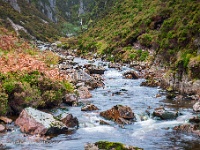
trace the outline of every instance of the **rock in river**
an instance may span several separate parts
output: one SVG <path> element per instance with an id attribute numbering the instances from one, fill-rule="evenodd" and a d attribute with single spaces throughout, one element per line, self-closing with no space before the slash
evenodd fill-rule
<path id="1" fill-rule="evenodd" d="M 78 101 L 78 96 L 74 94 L 70 93 L 69 93 L 65 95 L 64 102 L 65 103 L 70 106 L 73 106 L 74 103 L 75 105 Z"/>
<path id="2" fill-rule="evenodd" d="M 93 97 L 92 96 L 90 92 L 87 87 L 82 87 L 84 86 L 78 88 L 78 94 L 81 99 L 85 99 Z"/>
<path id="3" fill-rule="evenodd" d="M 93 104 L 88 104 L 84 106 L 81 108 L 81 111 L 88 111 L 99 110 L 98 107 L 97 107 Z"/>
<path id="4" fill-rule="evenodd" d="M 20 115 L 15 122 L 15 124 L 19 126 L 22 132 L 23 132 L 34 135 L 37 134 L 44 135 L 55 134 L 66 133 L 67 131 L 67 127 L 61 122 L 55 119 L 52 115 L 35 109 L 30 107 L 26 108 L 20 113 Z"/>
<path id="5" fill-rule="evenodd" d="M 193 106 L 193 110 L 196 112 L 200 112 L 200 101 L 196 102 Z"/>
<path id="6" fill-rule="evenodd" d="M 131 70 L 126 72 L 122 75 L 127 79 L 138 79 L 139 77 L 139 76 L 135 71 Z"/>
<path id="7" fill-rule="evenodd" d="M 93 144 L 94 143 L 90 143 L 86 145 L 85 146 L 85 150 L 142 150 L 141 148 L 130 146 L 117 142 L 101 141 L 99 141 L 97 142 Z"/>
<path id="8" fill-rule="evenodd" d="M 0 116 L 0 120 L 7 124 L 12 123 L 12 119 L 8 118 L 4 116 Z"/>
<path id="9" fill-rule="evenodd" d="M 108 110 L 100 113 L 100 116 L 104 117 L 106 119 L 112 120 L 119 124 L 130 124 L 134 117 L 134 113 L 133 113 L 131 108 L 127 106 L 117 105 Z"/>
<path id="10" fill-rule="evenodd" d="M 67 127 L 72 128 L 78 128 L 79 126 L 79 122 L 77 118 L 78 117 L 75 117 L 71 114 L 66 113 L 68 114 L 64 113 L 60 116 L 62 117 L 58 120 L 61 120 Z"/>
<path id="11" fill-rule="evenodd" d="M 157 107 L 153 113 L 153 116 L 158 117 L 163 120 L 174 119 L 176 119 L 178 116 L 178 112 L 168 111 L 166 110 L 162 107 L 158 108 Z"/>
<path id="12" fill-rule="evenodd" d="M 4 127 L 1 123 L 0 126 L 0 133 L 5 131 L 6 130 L 5 125 Z"/>

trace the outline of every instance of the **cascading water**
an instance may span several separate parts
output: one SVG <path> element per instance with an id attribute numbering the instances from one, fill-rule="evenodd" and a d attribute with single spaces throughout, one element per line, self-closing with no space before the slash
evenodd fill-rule
<path id="1" fill-rule="evenodd" d="M 174 126 L 184 123 L 193 115 L 191 109 L 187 108 L 178 108 L 178 109 L 183 115 L 174 120 L 156 120 L 146 113 L 147 109 L 151 114 L 156 107 L 163 106 L 168 107 L 172 110 L 177 110 L 177 105 L 172 103 L 163 101 L 165 98 L 165 94 L 158 98 L 154 97 L 162 90 L 158 88 L 143 87 L 139 86 L 143 79 L 132 80 L 123 78 L 123 72 L 131 68 L 125 67 L 121 70 L 106 68 L 107 70 L 104 75 L 104 79 L 105 87 L 99 88 L 91 91 L 93 97 L 83 101 L 85 103 L 90 102 L 97 106 L 100 110 L 89 112 L 82 112 L 80 107 L 66 107 L 69 109 L 66 111 L 71 113 L 78 118 L 80 125 L 79 129 L 68 135 L 58 135 L 58 136 L 46 141 L 36 140 L 36 137 L 26 136 L 20 132 L 18 128 L 14 127 L 14 130 L 5 134 L 1 134 L 0 139 L 1 143 L 5 144 L 7 149 L 36 149 L 40 150 L 42 149 L 55 150 L 53 149 L 62 150 L 83 150 L 86 143 L 93 143 L 102 140 L 118 142 L 143 148 L 146 150 L 164 150 L 168 149 L 179 150 L 196 150 L 200 148 L 200 141 L 199 137 L 175 132 L 173 129 Z M 107 110 L 118 104 L 131 107 L 136 117 L 136 122 L 130 125 L 120 126 L 111 121 L 105 120 L 111 125 L 100 125 L 99 121 L 104 119 L 99 116 L 99 112 Z M 75 61 L 82 65 L 89 61 L 76 58 Z M 97 64 L 101 62 L 93 62 Z M 64 112 L 65 110 L 58 110 Z"/>

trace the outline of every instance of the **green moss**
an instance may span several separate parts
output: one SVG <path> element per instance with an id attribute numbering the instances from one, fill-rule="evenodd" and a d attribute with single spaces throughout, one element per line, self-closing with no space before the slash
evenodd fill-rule
<path id="1" fill-rule="evenodd" d="M 8 107 L 8 96 L 2 88 L 0 86 L 0 115 L 5 115 L 7 113 Z"/>
<path id="2" fill-rule="evenodd" d="M 97 142 L 96 141 L 95 145 L 98 146 L 99 149 L 109 150 L 113 149 L 114 150 L 134 150 L 132 149 L 139 150 L 143 150 L 140 148 L 135 147 L 129 146 L 131 147 L 126 147 L 124 144 L 116 142 L 101 141 Z"/>

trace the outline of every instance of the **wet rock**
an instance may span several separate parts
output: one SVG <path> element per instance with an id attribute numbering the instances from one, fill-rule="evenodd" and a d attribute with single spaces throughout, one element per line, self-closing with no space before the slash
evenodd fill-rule
<path id="1" fill-rule="evenodd" d="M 128 71 L 123 74 L 123 76 L 127 79 L 138 79 L 139 77 L 139 76 L 135 71 L 131 70 L 132 71 Z"/>
<path id="2" fill-rule="evenodd" d="M 60 70 L 65 70 L 72 69 L 74 67 L 72 65 L 68 64 L 60 64 L 59 67 Z"/>
<path id="3" fill-rule="evenodd" d="M 175 125 L 174 130 L 181 132 L 191 133 L 196 135 L 200 136 L 200 125 L 198 124 L 193 124 L 195 125 L 191 124 L 184 124 L 182 125 L 176 126 Z"/>
<path id="4" fill-rule="evenodd" d="M 73 61 L 74 60 L 74 56 L 68 55 L 70 56 L 66 56 L 67 61 L 68 60 L 72 60 Z"/>
<path id="5" fill-rule="evenodd" d="M 65 113 L 61 115 L 59 119 L 60 120 L 68 127 L 71 128 L 78 128 L 79 126 L 79 122 L 77 118 L 78 117 L 73 117 L 73 115 L 71 114 Z"/>
<path id="6" fill-rule="evenodd" d="M 140 86 L 154 87 L 156 87 L 160 85 L 158 81 L 154 79 L 149 79 L 145 81 L 140 84 Z"/>
<path id="7" fill-rule="evenodd" d="M 143 150 L 140 148 L 131 146 L 125 145 L 121 143 L 115 142 L 103 141 L 99 141 L 93 144 L 89 143 L 85 146 L 85 150 L 119 150 L 117 149 L 122 150 Z"/>
<path id="8" fill-rule="evenodd" d="M 134 115 L 130 107 L 127 106 L 117 105 L 108 110 L 100 113 L 100 116 L 104 117 L 105 119 L 112 120 L 119 124 L 130 124 L 132 120 L 134 117 Z"/>
<path id="9" fill-rule="evenodd" d="M 196 112 L 200 112 L 200 101 L 196 102 L 193 106 L 193 110 Z"/>
<path id="10" fill-rule="evenodd" d="M 113 68 L 121 70 L 119 69 L 121 69 L 121 65 L 117 63 L 109 63 L 108 66 L 108 68 Z"/>
<path id="11" fill-rule="evenodd" d="M 69 93 L 65 95 L 64 103 L 68 104 L 66 105 L 72 106 L 78 102 L 78 96 L 74 94 Z"/>
<path id="12" fill-rule="evenodd" d="M 189 122 L 192 123 L 200 123 L 200 116 L 194 116 L 194 117 L 189 119 Z"/>
<path id="13" fill-rule="evenodd" d="M 92 97 L 91 93 L 90 92 L 87 87 L 79 87 L 77 91 L 78 91 L 78 94 L 81 99 L 87 99 Z"/>
<path id="14" fill-rule="evenodd" d="M 10 119 L 4 116 L 0 116 L 0 120 L 7 124 L 8 124 L 12 123 L 12 119 Z"/>
<path id="15" fill-rule="evenodd" d="M 91 87 L 91 89 L 97 88 L 98 86 L 98 81 L 96 80 L 91 76 L 82 70 L 76 70 L 74 71 L 70 73 L 69 72 L 70 79 L 71 77 L 71 82 L 75 83 L 75 84 L 83 82 L 86 83 L 84 84 Z"/>
<path id="16" fill-rule="evenodd" d="M 176 119 L 178 116 L 178 112 L 168 111 L 166 110 L 162 107 L 158 108 L 157 107 L 153 113 L 153 116 L 156 117 L 158 117 L 163 120 L 167 120 Z"/>
<path id="17" fill-rule="evenodd" d="M 91 66 L 87 68 L 89 70 L 90 74 L 100 74 L 100 75 L 104 74 L 105 70 L 106 69 L 100 66 Z"/>
<path id="18" fill-rule="evenodd" d="M 102 125 L 111 125 L 109 123 L 103 120 L 100 120 L 99 124 Z"/>
<path id="19" fill-rule="evenodd" d="M 35 109 L 30 107 L 29 107 L 27 108 L 26 108 L 21 112 L 19 116 L 15 122 L 15 124 L 19 126 L 22 132 L 23 132 L 34 135 L 36 134 L 43 135 L 55 134 L 66 133 L 67 131 L 67 127 L 61 122 L 55 119 L 52 115 Z"/>
<path id="20" fill-rule="evenodd" d="M 93 104 L 87 104 L 87 105 L 82 107 L 81 110 L 82 111 L 88 111 L 99 110 L 98 107 L 97 107 Z"/>
<path id="21" fill-rule="evenodd" d="M 89 143 L 84 146 L 84 150 L 99 150 L 99 149 L 96 145 L 92 143 Z"/>
<path id="22" fill-rule="evenodd" d="M 0 133 L 5 131 L 6 129 L 4 125 L 0 124 Z"/>

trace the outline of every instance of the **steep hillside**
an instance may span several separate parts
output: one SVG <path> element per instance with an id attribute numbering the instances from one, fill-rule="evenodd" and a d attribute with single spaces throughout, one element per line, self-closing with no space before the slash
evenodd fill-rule
<path id="1" fill-rule="evenodd" d="M 147 60 L 156 63 L 157 66 L 166 66 L 169 70 L 169 74 L 173 73 L 173 75 L 177 80 L 173 79 L 176 83 L 200 79 L 200 12 L 200 1 L 196 0 L 184 0 L 186 1 L 178 0 L 173 1 L 155 0 L 151 1 L 145 0 L 142 1 L 138 0 L 118 0 L 115 5 L 109 12 L 110 13 L 100 20 L 92 27 L 88 31 L 81 35 L 78 42 L 78 46 L 81 54 L 86 54 L 89 52 L 97 52 L 98 56 L 103 56 L 112 61 L 117 61 L 130 62 L 134 60 L 142 61 Z"/>
<path id="2" fill-rule="evenodd" d="M 15 30 L 19 35 L 28 39 L 37 39 L 45 41 L 50 41 L 57 38 L 59 34 L 59 31 L 55 24 L 52 23 L 44 14 L 37 10 L 34 6 L 30 5 L 25 1 L 23 0 L 19 0 L 14 3 L 10 4 L 1 0 L 0 1 L 0 25 L 1 25 L 11 30 Z"/>
<path id="3" fill-rule="evenodd" d="M 104 13 L 104 10 L 109 8 L 113 4 L 114 0 L 95 0 L 97 1 L 91 0 L 73 0 L 75 1 L 67 0 L 15 0 L 11 1 L 7 0 L 0 0 L 0 23 L 8 28 L 9 24 L 13 25 L 10 29 L 15 28 L 16 32 L 23 37 L 31 39 L 35 38 L 44 41 L 51 41 L 58 38 L 58 36 L 71 36 L 79 34 L 84 30 L 86 30 L 91 23 L 98 18 Z"/>

